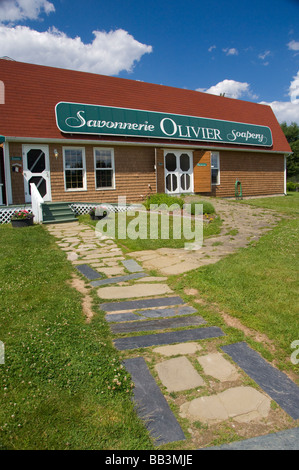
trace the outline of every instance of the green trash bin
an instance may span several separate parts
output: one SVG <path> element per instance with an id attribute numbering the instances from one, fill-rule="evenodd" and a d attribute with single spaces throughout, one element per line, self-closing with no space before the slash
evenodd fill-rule
<path id="1" fill-rule="evenodd" d="M 242 199 L 242 185 L 240 181 L 238 180 L 236 180 L 235 187 L 235 195 L 236 199 Z"/>

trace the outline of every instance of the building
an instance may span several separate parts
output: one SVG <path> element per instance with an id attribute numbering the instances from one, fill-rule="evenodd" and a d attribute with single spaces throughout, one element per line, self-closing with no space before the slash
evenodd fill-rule
<path id="1" fill-rule="evenodd" d="M 243 196 L 279 195 L 286 193 L 286 156 L 292 151 L 270 107 L 254 103 L 182 89 L 107 76 L 17 62 L 5 59 L 0 59 L 0 190 L 0 203 L 8 205 L 31 203 L 30 183 L 35 183 L 44 201 L 85 202 L 117 202 L 119 196 L 126 196 L 128 202 L 141 202 L 148 194 L 165 192 L 170 194 L 193 193 L 223 197 L 235 197 L 236 180 L 241 183 Z"/>

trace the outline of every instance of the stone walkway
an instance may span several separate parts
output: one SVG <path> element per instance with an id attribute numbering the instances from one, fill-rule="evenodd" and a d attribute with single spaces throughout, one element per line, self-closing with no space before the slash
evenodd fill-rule
<path id="1" fill-rule="evenodd" d="M 204 265 L 213 264 L 225 256 L 231 254 L 253 242 L 257 241 L 260 237 L 276 225 L 281 216 L 273 211 L 266 210 L 252 206 L 239 204 L 222 200 L 214 199 L 213 204 L 218 215 L 219 213 L 223 222 L 220 235 L 214 236 L 206 239 L 201 249 L 189 252 L 183 249 L 175 249 L 163 248 L 156 250 L 150 250 L 130 253 L 130 256 L 141 262 L 145 269 L 155 269 L 163 275 L 178 275 L 197 268 Z M 186 197 L 184 202 L 188 203 L 189 199 Z M 192 197 L 192 201 L 196 202 L 196 198 Z M 200 201 L 206 198 L 200 197 Z"/>
<path id="2" fill-rule="evenodd" d="M 258 361 L 258 367 L 270 382 L 277 379 L 276 370 L 267 363 L 245 344 L 227 345 L 221 348 L 226 335 L 217 326 L 207 326 L 199 311 L 187 304 L 168 287 L 166 275 L 180 273 L 217 260 L 258 238 L 277 221 L 277 216 L 273 213 L 245 206 L 226 204 L 217 200 L 216 207 L 224 221 L 224 229 L 221 236 L 206 240 L 201 253 L 193 252 L 191 257 L 184 250 L 162 250 L 134 253 L 127 258 L 113 240 L 97 236 L 93 228 L 76 223 L 51 225 L 46 227 L 57 239 L 58 244 L 73 264 L 79 278 L 84 278 L 92 288 L 97 289 L 100 304 L 112 331 L 115 346 L 121 353 L 124 363 L 135 385 L 134 398 L 138 414 L 144 421 L 157 447 L 177 441 L 178 448 L 184 448 L 184 441 L 190 449 L 204 448 L 226 428 L 238 439 L 251 438 L 295 426 L 299 416 L 299 388 L 285 376 L 280 373 L 273 397 L 271 388 L 265 389 L 263 380 L 259 382 L 259 374 L 252 376 L 247 362 Z M 162 274 L 158 277 L 149 276 L 143 269 L 157 269 Z M 278 400 L 279 406 L 271 406 L 271 400 Z M 235 235 L 225 233 L 235 229 Z M 238 356 L 245 360 L 238 363 Z M 225 350 L 230 345 L 235 348 Z M 222 244 L 215 245 L 216 240 Z"/>

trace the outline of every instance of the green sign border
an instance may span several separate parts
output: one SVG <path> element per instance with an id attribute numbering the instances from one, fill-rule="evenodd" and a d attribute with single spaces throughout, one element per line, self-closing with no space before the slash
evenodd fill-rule
<path id="1" fill-rule="evenodd" d="M 61 132 L 73 134 L 108 135 L 118 136 L 168 139 L 207 142 L 268 147 L 273 145 L 271 129 L 266 126 L 260 126 L 252 124 L 206 118 L 125 108 L 67 102 L 58 102 L 55 108 L 55 113 L 57 126 Z"/>

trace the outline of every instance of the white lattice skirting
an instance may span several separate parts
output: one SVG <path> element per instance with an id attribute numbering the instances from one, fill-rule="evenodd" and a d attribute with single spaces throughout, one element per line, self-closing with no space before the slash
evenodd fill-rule
<path id="1" fill-rule="evenodd" d="M 16 207 L 11 206 L 11 207 L 0 208 L 0 224 L 9 223 L 15 211 L 18 210 L 24 209 L 24 207 L 16 206 Z M 70 203 L 69 205 L 70 207 L 76 215 L 81 215 L 88 214 L 91 209 L 97 205 L 97 204 L 85 203 Z M 98 204 L 103 207 L 103 208 L 107 208 L 109 212 L 124 212 L 128 210 L 128 209 L 132 210 L 136 210 L 140 209 L 140 205 L 135 205 L 126 206 L 106 204 Z M 32 209 L 29 207 L 25 207 L 28 212 L 32 213 Z"/>
<path id="2" fill-rule="evenodd" d="M 9 223 L 15 211 L 20 210 L 26 209 L 28 212 L 32 213 L 32 209 L 29 207 L 23 207 L 17 206 L 19 207 L 9 207 L 1 208 L 0 211 L 0 224 L 2 224 Z"/>
<path id="3" fill-rule="evenodd" d="M 107 204 L 103 203 L 99 204 L 83 203 L 71 203 L 70 206 L 73 211 L 76 215 L 79 215 L 88 214 L 92 207 L 100 206 L 104 209 L 107 209 L 109 213 L 110 212 L 125 212 L 129 210 L 135 211 L 140 209 L 141 205 L 127 205 Z"/>

